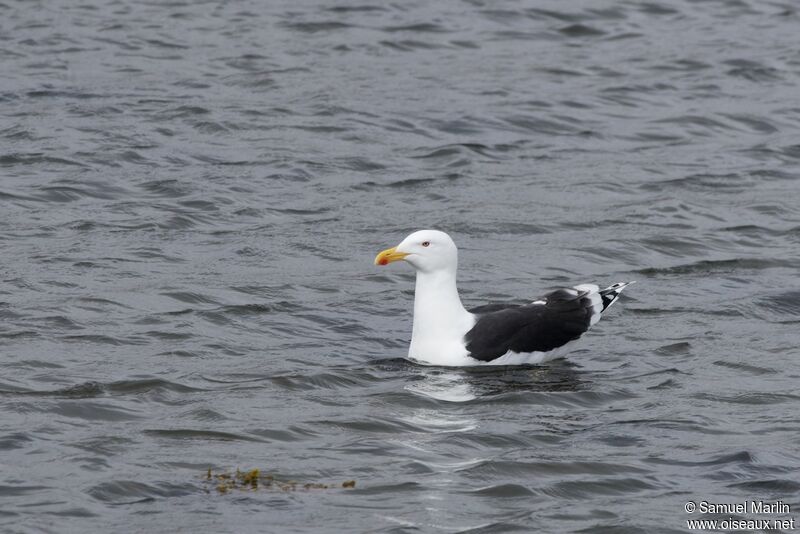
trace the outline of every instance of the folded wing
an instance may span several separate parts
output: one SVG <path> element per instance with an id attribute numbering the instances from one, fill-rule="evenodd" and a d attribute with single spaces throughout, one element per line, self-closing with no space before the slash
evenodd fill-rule
<path id="1" fill-rule="evenodd" d="M 475 325 L 465 336 L 466 347 L 470 356 L 475 359 L 488 362 L 503 356 L 510 351 L 517 353 L 547 352 L 578 338 L 599 320 L 604 303 L 596 285 L 585 285 L 567 289 L 559 289 L 546 295 L 532 304 L 522 305 L 489 305 L 470 310 L 477 315 Z"/>

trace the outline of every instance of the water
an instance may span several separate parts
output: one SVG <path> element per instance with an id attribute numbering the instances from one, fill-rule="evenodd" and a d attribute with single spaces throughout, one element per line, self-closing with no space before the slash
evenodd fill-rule
<path id="1" fill-rule="evenodd" d="M 778 499 L 800 508 L 798 360 L 800 228 L 800 58 L 797 51 L 800 14 L 794 2 L 720 1 L 460 1 L 377 3 L 319 2 L 87 2 L 5 2 L 0 33 L 0 273 L 0 529 L 9 532 L 527 532 L 686 532 L 684 502 Z M 469 370 L 420 367 L 403 360 L 410 336 L 413 277 L 408 266 L 373 267 L 374 253 L 427 226 L 449 231 L 461 248 L 460 287 L 466 305 L 537 296 L 555 285 L 638 280 L 570 357 L 541 367 Z M 333 487 L 220 492 L 203 478 L 210 467 L 214 474 L 257 468 L 280 479 Z"/>

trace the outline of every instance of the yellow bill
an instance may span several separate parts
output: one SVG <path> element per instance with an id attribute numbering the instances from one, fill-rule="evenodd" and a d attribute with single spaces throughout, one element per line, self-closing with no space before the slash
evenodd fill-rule
<path id="1" fill-rule="evenodd" d="M 404 259 L 409 254 L 397 251 L 397 247 L 393 247 L 380 252 L 376 257 L 374 261 L 375 265 L 386 265 L 390 263 Z"/>

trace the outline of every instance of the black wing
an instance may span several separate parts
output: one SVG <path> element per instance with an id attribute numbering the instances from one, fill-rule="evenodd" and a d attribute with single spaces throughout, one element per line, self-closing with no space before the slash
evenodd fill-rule
<path id="1" fill-rule="evenodd" d="M 553 350 L 579 337 L 588 330 L 593 316 L 599 312 L 595 309 L 589 292 L 572 289 L 560 289 L 543 296 L 544 304 L 510 305 L 493 305 L 482 306 L 471 311 L 478 315 L 476 325 L 465 335 L 466 347 L 471 357 L 481 361 L 490 361 L 500 357 L 510 351 L 522 353 Z"/>

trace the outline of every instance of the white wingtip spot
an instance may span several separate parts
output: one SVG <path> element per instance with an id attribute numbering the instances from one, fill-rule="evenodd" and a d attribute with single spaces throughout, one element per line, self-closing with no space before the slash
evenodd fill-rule
<path id="1" fill-rule="evenodd" d="M 578 291 L 583 292 L 594 293 L 599 291 L 599 286 L 595 284 L 581 284 L 573 287 Z"/>

